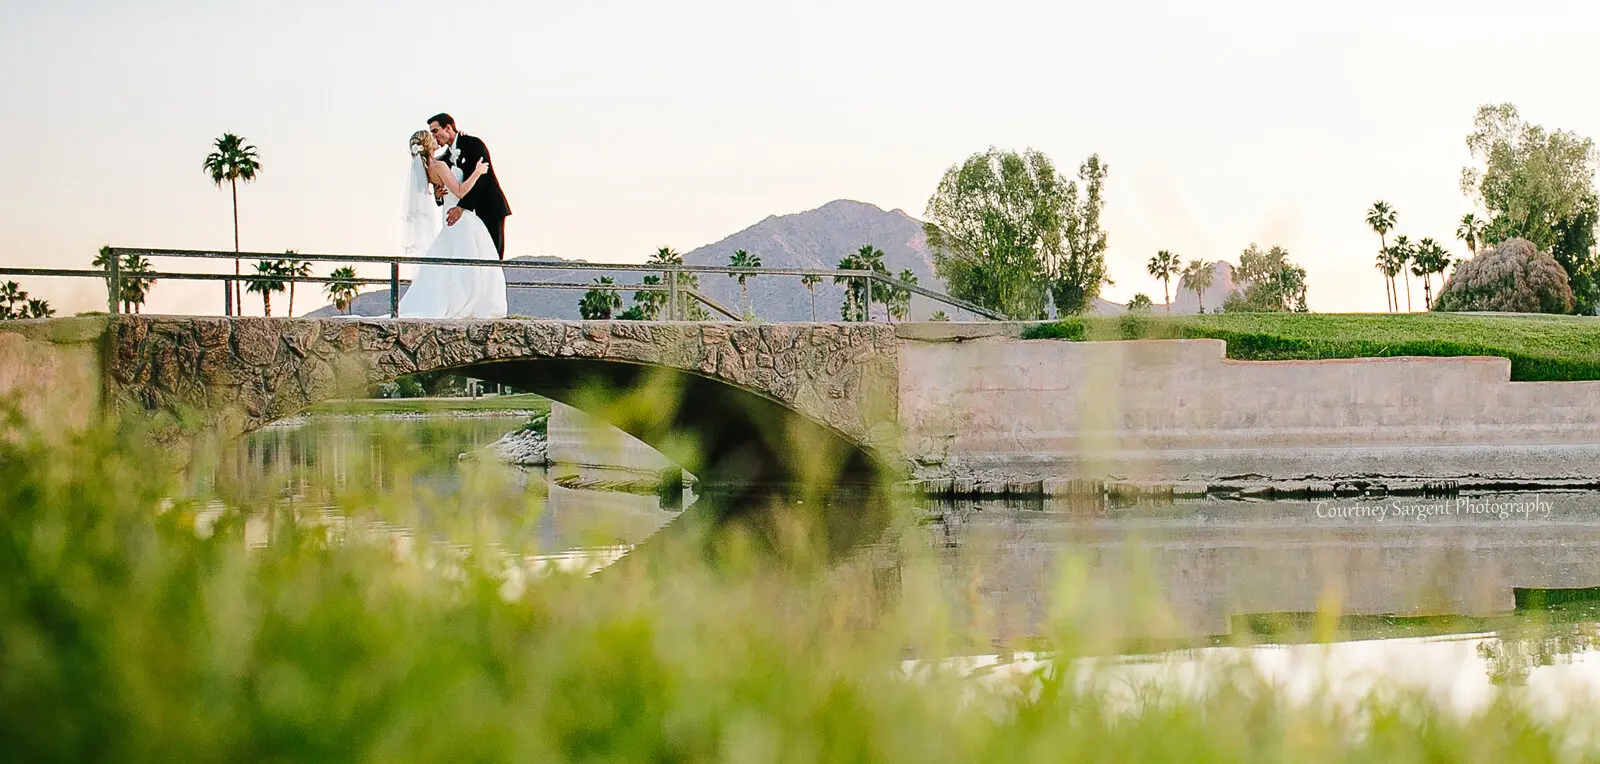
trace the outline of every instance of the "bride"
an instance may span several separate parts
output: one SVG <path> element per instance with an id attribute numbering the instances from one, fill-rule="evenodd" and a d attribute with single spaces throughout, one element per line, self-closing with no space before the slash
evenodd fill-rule
<path id="1" fill-rule="evenodd" d="M 407 195 L 403 251 L 406 256 L 424 256 L 431 259 L 461 259 L 499 261 L 499 253 L 486 227 L 475 213 L 464 209 L 456 224 L 441 228 L 439 207 L 434 200 L 442 194 L 445 210 L 454 205 L 488 172 L 488 163 L 480 162 L 469 175 L 434 158 L 438 147 L 427 129 L 412 134 L 409 147 L 414 158 Z M 502 268 L 422 264 L 399 302 L 400 318 L 498 318 L 507 315 L 506 284 Z"/>

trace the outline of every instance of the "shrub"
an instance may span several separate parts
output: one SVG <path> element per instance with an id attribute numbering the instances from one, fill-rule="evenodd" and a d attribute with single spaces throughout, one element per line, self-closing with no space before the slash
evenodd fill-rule
<path id="1" fill-rule="evenodd" d="M 1483 250 L 1476 256 L 1462 263 L 1443 286 L 1434 310 L 1447 311 L 1481 311 L 1571 314 L 1575 308 L 1575 298 L 1566 272 L 1551 255 L 1538 251 L 1530 241 L 1519 238 Z"/>

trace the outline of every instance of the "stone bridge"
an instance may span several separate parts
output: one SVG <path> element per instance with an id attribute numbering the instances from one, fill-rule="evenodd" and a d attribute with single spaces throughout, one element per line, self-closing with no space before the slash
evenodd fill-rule
<path id="1" fill-rule="evenodd" d="M 103 410 L 142 412 L 167 434 L 235 437 L 323 400 L 361 395 L 374 384 L 417 372 L 450 370 L 542 394 L 599 417 L 654 447 L 705 481 L 850 480 L 885 466 L 919 479 L 933 492 L 1050 494 L 1097 481 L 1177 491 L 1266 483 L 1320 486 L 1361 479 L 1523 481 L 1584 485 L 1600 483 L 1600 381 L 1512 382 L 1505 358 L 1382 358 L 1297 362 L 1230 361 L 1221 340 L 1082 342 L 1022 339 L 1020 324 L 771 324 L 616 322 L 100 317 L 0 322 L 0 394 L 22 397 L 23 412 L 50 424 L 88 421 Z"/>
<path id="2" fill-rule="evenodd" d="M 159 432 L 180 442 L 199 436 L 232 438 L 294 414 L 321 401 L 363 395 L 374 385 L 418 372 L 451 371 L 537 393 L 593 413 L 663 452 L 696 475 L 782 482 L 798 478 L 797 468 L 821 469 L 828 479 L 867 475 L 873 460 L 893 459 L 898 375 L 893 327 L 868 324 L 766 325 L 605 321 L 190 318 L 134 316 L 16 323 L 24 334 L 99 355 L 105 405 L 113 411 L 141 412 L 155 419 Z M 816 454 L 839 454 L 838 464 L 815 464 Z"/>

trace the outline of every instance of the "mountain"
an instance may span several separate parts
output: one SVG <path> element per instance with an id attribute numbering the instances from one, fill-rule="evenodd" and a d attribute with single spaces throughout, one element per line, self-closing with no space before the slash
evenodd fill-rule
<path id="1" fill-rule="evenodd" d="M 685 264 L 725 267 L 734 252 L 742 249 L 760 257 L 764 267 L 834 269 L 841 258 L 869 243 L 884 252 L 884 264 L 894 276 L 907 268 L 919 278 L 919 285 L 942 292 L 943 284 L 936 279 L 921 222 L 898 210 L 887 211 L 867 203 L 839 199 L 807 212 L 770 217 L 716 242 L 684 253 Z M 757 276 L 747 280 L 755 315 L 769 321 L 811 321 L 811 295 L 796 276 Z M 579 318 L 577 307 L 582 289 L 515 288 L 510 291 L 508 310 L 513 315 L 568 319 Z M 585 284 L 607 274 L 620 284 L 637 283 L 643 273 L 556 269 L 512 269 L 506 270 L 508 283 L 551 282 Z M 738 281 L 724 274 L 700 274 L 701 292 L 734 311 L 740 310 Z M 838 320 L 844 289 L 827 280 L 816 286 L 816 315 L 819 320 Z M 360 294 L 352 312 L 362 315 L 386 315 L 390 304 L 387 288 Z M 911 318 L 922 320 L 941 309 L 957 320 L 964 314 L 920 296 L 913 296 Z M 555 263 L 584 262 L 542 257 L 517 259 Z M 309 315 L 332 315 L 330 306 Z M 632 292 L 625 292 L 624 301 L 631 305 Z M 874 313 L 881 318 L 883 306 L 877 305 Z"/>

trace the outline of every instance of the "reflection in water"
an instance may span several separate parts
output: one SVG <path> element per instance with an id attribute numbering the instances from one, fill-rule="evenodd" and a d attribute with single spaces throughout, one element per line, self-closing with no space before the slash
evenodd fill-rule
<path id="1" fill-rule="evenodd" d="M 977 651 L 1023 649 L 1050 633 L 1054 594 L 1077 592 L 1079 612 L 1098 613 L 1121 630 L 1110 652 L 1200 646 L 1345 640 L 1418 651 L 1421 645 L 1447 645 L 1453 660 L 1497 685 L 1527 686 L 1540 668 L 1581 664 L 1600 639 L 1588 611 L 1535 621 L 1517 616 L 1513 588 L 1569 590 L 1600 585 L 1600 494 L 1579 492 L 1435 499 L 1246 502 L 1205 500 L 1123 505 L 1100 501 L 911 501 L 898 507 L 862 491 L 803 496 L 777 491 L 706 495 L 681 512 L 663 508 L 655 495 L 561 489 L 545 472 L 461 459 L 523 423 L 519 418 L 445 418 L 386 420 L 317 419 L 258 432 L 220 456 L 208 487 L 218 498 L 270 498 L 308 507 L 365 507 L 400 538 L 413 533 L 460 545 L 482 535 L 527 552 L 530 573 L 558 570 L 590 573 L 621 560 L 648 563 L 651 555 L 681 553 L 685 540 L 709 550 L 711 528 L 736 527 L 770 552 L 803 547 L 786 534 L 811 534 L 832 560 L 870 567 L 870 583 L 883 598 L 921 587 L 937 591 Z M 1470 640 L 1437 640 L 1445 634 L 1476 634 Z M 344 494 L 315 495 L 324 485 Z"/>

